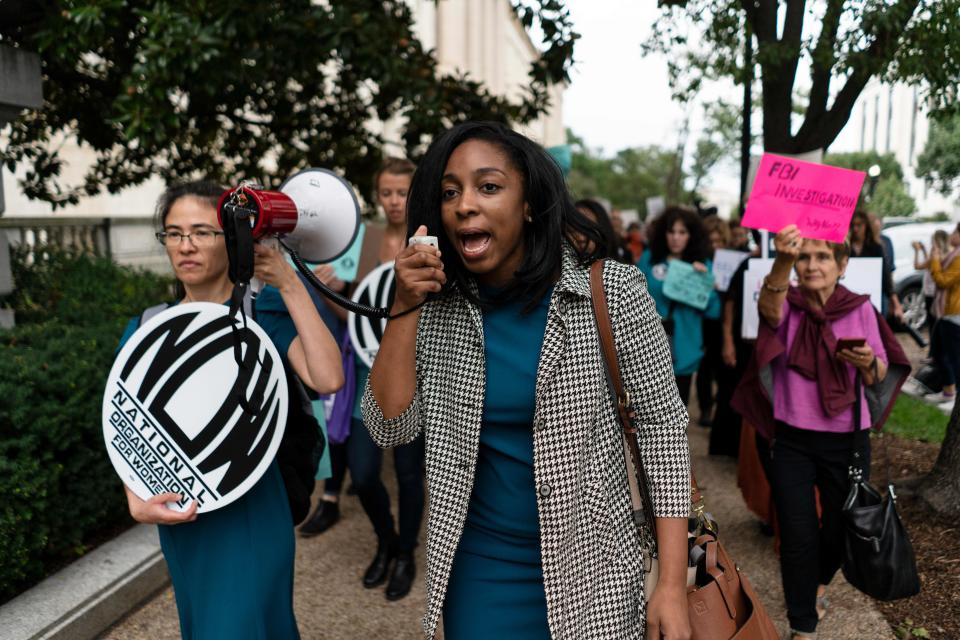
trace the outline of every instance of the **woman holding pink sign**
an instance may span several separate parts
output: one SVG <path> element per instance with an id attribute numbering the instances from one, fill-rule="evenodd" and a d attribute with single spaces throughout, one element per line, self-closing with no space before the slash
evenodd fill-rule
<path id="1" fill-rule="evenodd" d="M 788 225 L 775 236 L 777 256 L 769 275 L 764 279 L 758 304 L 761 321 L 753 360 L 731 404 L 770 442 L 770 479 L 781 535 L 781 572 L 792 640 L 815 639 L 818 622 L 826 613 L 825 589 L 841 565 L 843 549 L 842 505 L 849 488 L 848 469 L 853 451 L 859 455 L 865 476 L 869 475 L 870 444 L 868 430 L 882 426 L 911 367 L 894 334 L 870 303 L 869 296 L 854 294 L 839 283 L 849 261 L 849 245 L 802 238 L 796 225 Z M 800 286 L 790 286 L 790 276 L 794 269 Z M 818 519 L 817 490 L 821 512 Z M 853 423 L 860 417 L 856 433 Z"/>

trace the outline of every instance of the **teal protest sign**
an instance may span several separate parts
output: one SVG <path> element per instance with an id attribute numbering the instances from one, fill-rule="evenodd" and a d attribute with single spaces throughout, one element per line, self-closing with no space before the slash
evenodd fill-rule
<path id="1" fill-rule="evenodd" d="M 360 224 L 355 240 L 346 253 L 336 260 L 330 263 L 333 267 L 337 278 L 344 282 L 352 282 L 356 279 L 362 245 L 366 227 Z"/>
<path id="2" fill-rule="evenodd" d="M 715 281 L 714 277 L 710 272 L 704 273 L 699 272 L 689 263 L 678 260 L 669 261 L 669 267 L 663 288 L 663 293 L 667 298 L 703 311 L 708 306 L 710 295 L 714 287 Z"/>

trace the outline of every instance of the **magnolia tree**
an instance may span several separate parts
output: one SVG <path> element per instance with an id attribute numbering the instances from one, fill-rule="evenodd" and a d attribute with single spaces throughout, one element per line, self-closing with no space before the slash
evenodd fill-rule
<path id="1" fill-rule="evenodd" d="M 542 34 L 541 55 L 532 63 L 522 97 L 514 102 L 495 95 L 472 77 L 439 73 L 435 52 L 424 47 L 415 34 L 412 13 L 405 0 L 273 0 L 213 0 L 140 3 L 127 0 L 55 0 L 43 2 L 22 2 L 29 16 L 16 26 L 0 23 L 0 43 L 39 52 L 43 60 L 45 108 L 24 115 L 8 129 L 9 140 L 0 157 L 10 169 L 20 162 L 29 168 L 20 184 L 27 196 L 61 206 L 102 191 L 115 192 L 158 174 L 168 181 L 201 174 L 227 183 L 244 176 L 274 187 L 294 171 L 310 165 L 340 168 L 361 189 L 367 188 L 380 161 L 385 140 L 367 125 L 372 120 L 398 118 L 404 123 L 401 145 L 413 158 L 436 131 L 467 118 L 529 123 L 549 108 L 549 85 L 566 81 L 576 39 L 567 10 L 559 0 L 513 0 L 512 6 L 522 24 Z M 92 150 L 95 160 L 77 184 L 64 181 L 59 148 L 69 136 Z"/>

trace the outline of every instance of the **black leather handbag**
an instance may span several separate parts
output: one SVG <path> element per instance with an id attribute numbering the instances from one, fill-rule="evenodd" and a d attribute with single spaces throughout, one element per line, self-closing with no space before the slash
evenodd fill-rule
<path id="1" fill-rule="evenodd" d="M 886 601 L 913 596 L 920 592 L 920 583 L 912 544 L 897 512 L 894 486 L 888 481 L 888 493 L 884 496 L 872 485 L 863 479 L 862 459 L 854 444 L 849 471 L 850 477 L 850 489 L 843 506 L 844 534 L 844 556 L 842 571 L 848 582 L 862 592 L 878 600 Z M 861 379 L 858 371 L 855 382 L 856 401 L 854 407 L 854 443 L 860 430 L 861 410 Z"/>

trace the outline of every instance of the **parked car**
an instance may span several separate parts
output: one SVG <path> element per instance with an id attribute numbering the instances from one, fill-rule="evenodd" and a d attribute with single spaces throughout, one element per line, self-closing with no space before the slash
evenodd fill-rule
<path id="1" fill-rule="evenodd" d="M 904 322 L 917 331 L 927 323 L 927 315 L 922 288 L 922 271 L 914 269 L 914 252 L 912 246 L 913 242 L 921 242 L 929 252 L 931 238 L 934 232 L 941 229 L 949 233 L 955 228 L 957 222 L 939 222 L 935 223 L 901 223 L 890 226 L 885 226 L 882 233 L 891 239 L 894 251 L 894 263 L 895 269 L 893 273 L 894 287 L 904 309 Z"/>

